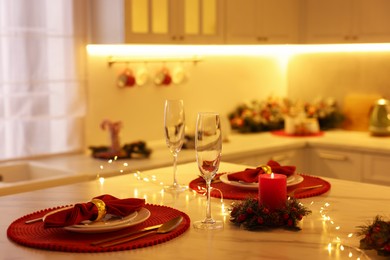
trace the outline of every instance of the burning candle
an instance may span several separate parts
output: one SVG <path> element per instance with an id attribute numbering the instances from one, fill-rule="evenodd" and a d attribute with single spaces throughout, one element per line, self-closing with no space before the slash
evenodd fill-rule
<path id="1" fill-rule="evenodd" d="M 287 179 L 285 175 L 272 173 L 270 174 L 260 174 L 258 184 L 259 182 L 259 203 L 266 206 L 271 210 L 274 210 L 285 207 L 287 196 Z"/>

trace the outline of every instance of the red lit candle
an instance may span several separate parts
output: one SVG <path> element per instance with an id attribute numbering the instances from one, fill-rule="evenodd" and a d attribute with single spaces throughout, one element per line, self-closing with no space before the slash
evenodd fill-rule
<path id="1" fill-rule="evenodd" d="M 273 174 L 260 174 L 258 184 L 259 182 L 259 203 L 266 206 L 271 210 L 274 210 L 285 207 L 287 196 L 287 180 L 286 175 L 271 173 Z"/>

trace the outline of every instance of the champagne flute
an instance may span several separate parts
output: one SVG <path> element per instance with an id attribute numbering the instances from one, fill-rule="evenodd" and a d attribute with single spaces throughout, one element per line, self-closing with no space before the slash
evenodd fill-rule
<path id="1" fill-rule="evenodd" d="M 177 166 L 177 160 L 178 154 L 182 147 L 184 141 L 185 129 L 185 122 L 184 105 L 183 100 L 165 100 L 164 119 L 164 125 L 165 131 L 166 143 L 171 152 L 173 156 L 173 184 L 169 186 L 164 187 L 166 191 L 179 192 L 186 190 L 188 186 L 182 186 L 178 184 L 176 176 Z"/>
<path id="2" fill-rule="evenodd" d="M 207 186 L 207 197 L 206 216 L 204 220 L 194 222 L 193 226 L 197 229 L 209 230 L 222 229 L 223 225 L 222 221 L 214 220 L 211 215 L 211 203 L 210 198 L 211 182 L 218 170 L 221 156 L 222 144 L 222 140 L 220 118 L 217 113 L 198 113 L 196 128 L 195 141 L 196 156 L 198 165 L 201 175 L 205 181 Z"/>

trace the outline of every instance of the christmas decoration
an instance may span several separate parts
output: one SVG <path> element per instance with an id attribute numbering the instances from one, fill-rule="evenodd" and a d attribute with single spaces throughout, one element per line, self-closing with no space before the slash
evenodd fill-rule
<path id="1" fill-rule="evenodd" d="M 326 130 L 338 127 L 343 122 L 344 118 L 343 114 L 340 111 L 335 100 L 331 98 L 324 99 L 322 98 L 316 99 L 311 102 L 295 102 L 286 98 L 269 97 L 268 99 L 261 101 L 256 100 L 245 104 L 241 104 L 232 112 L 228 115 L 232 129 L 242 133 L 269 131 L 280 130 L 284 128 L 285 120 L 286 117 L 296 118 L 297 117 L 302 117 L 306 119 L 315 119 L 318 121 L 320 130 Z"/>
<path id="2" fill-rule="evenodd" d="M 373 249 L 377 251 L 378 255 L 385 256 L 390 256 L 390 221 L 384 221 L 381 216 L 376 216 L 371 224 L 364 226 L 359 226 L 360 230 L 358 233 L 359 236 L 365 236 L 360 241 L 360 249 L 370 250 Z"/>
<path id="3" fill-rule="evenodd" d="M 111 149 L 111 147 L 105 146 L 91 146 L 88 148 L 92 151 L 92 155 L 94 158 L 103 159 L 128 159 L 135 158 L 149 158 L 152 151 L 151 149 L 147 147 L 146 143 L 143 141 L 136 141 L 138 142 L 134 142 L 127 144 L 123 145 L 123 146 L 119 151 L 118 153 L 112 153 L 110 149 Z"/>
<path id="4" fill-rule="evenodd" d="M 311 214 L 311 211 L 305 207 L 297 200 L 293 198 L 287 198 L 285 207 L 272 211 L 263 205 L 259 205 L 258 198 L 250 198 L 246 200 L 238 203 L 234 203 L 230 215 L 231 216 L 230 221 L 239 226 L 249 230 L 258 230 L 283 227 L 292 230 L 298 230 L 302 229 L 298 225 L 299 221 L 305 216 Z"/>

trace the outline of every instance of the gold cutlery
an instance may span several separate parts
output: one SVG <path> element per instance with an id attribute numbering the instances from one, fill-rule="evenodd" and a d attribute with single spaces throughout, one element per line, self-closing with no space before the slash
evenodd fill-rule
<path id="1" fill-rule="evenodd" d="M 160 224 L 158 225 L 150 226 L 145 228 L 128 233 L 112 237 L 111 237 L 101 240 L 90 243 L 90 245 L 98 245 L 109 242 L 126 237 L 140 233 L 147 231 L 154 230 L 159 228 L 164 224 Z"/>
<path id="2" fill-rule="evenodd" d="M 300 187 L 299 187 L 291 191 L 287 194 L 288 197 L 292 197 L 294 196 L 296 191 L 300 190 L 304 190 L 318 188 L 322 187 L 324 185 L 312 185 L 314 186 Z"/>
<path id="3" fill-rule="evenodd" d="M 172 219 L 168 221 L 163 224 L 156 230 L 149 231 L 145 232 L 142 232 L 145 230 L 141 230 L 142 233 L 138 235 L 134 236 L 131 236 L 134 234 L 127 234 L 131 237 L 126 237 L 122 239 L 109 243 L 105 243 L 101 244 L 101 247 L 107 247 L 120 244 L 134 240 L 135 240 L 142 237 L 153 234 L 162 234 L 170 232 L 173 230 L 182 222 L 183 218 L 182 216 L 178 216 L 178 217 Z"/>
<path id="4" fill-rule="evenodd" d="M 57 212 L 69 209 L 74 207 L 73 205 L 71 206 L 69 206 L 61 208 L 54 210 L 53 210 L 49 212 L 43 216 L 41 217 L 28 220 L 25 221 L 25 224 L 29 224 L 41 221 L 44 221 L 45 217 L 49 215 L 53 214 Z"/>

